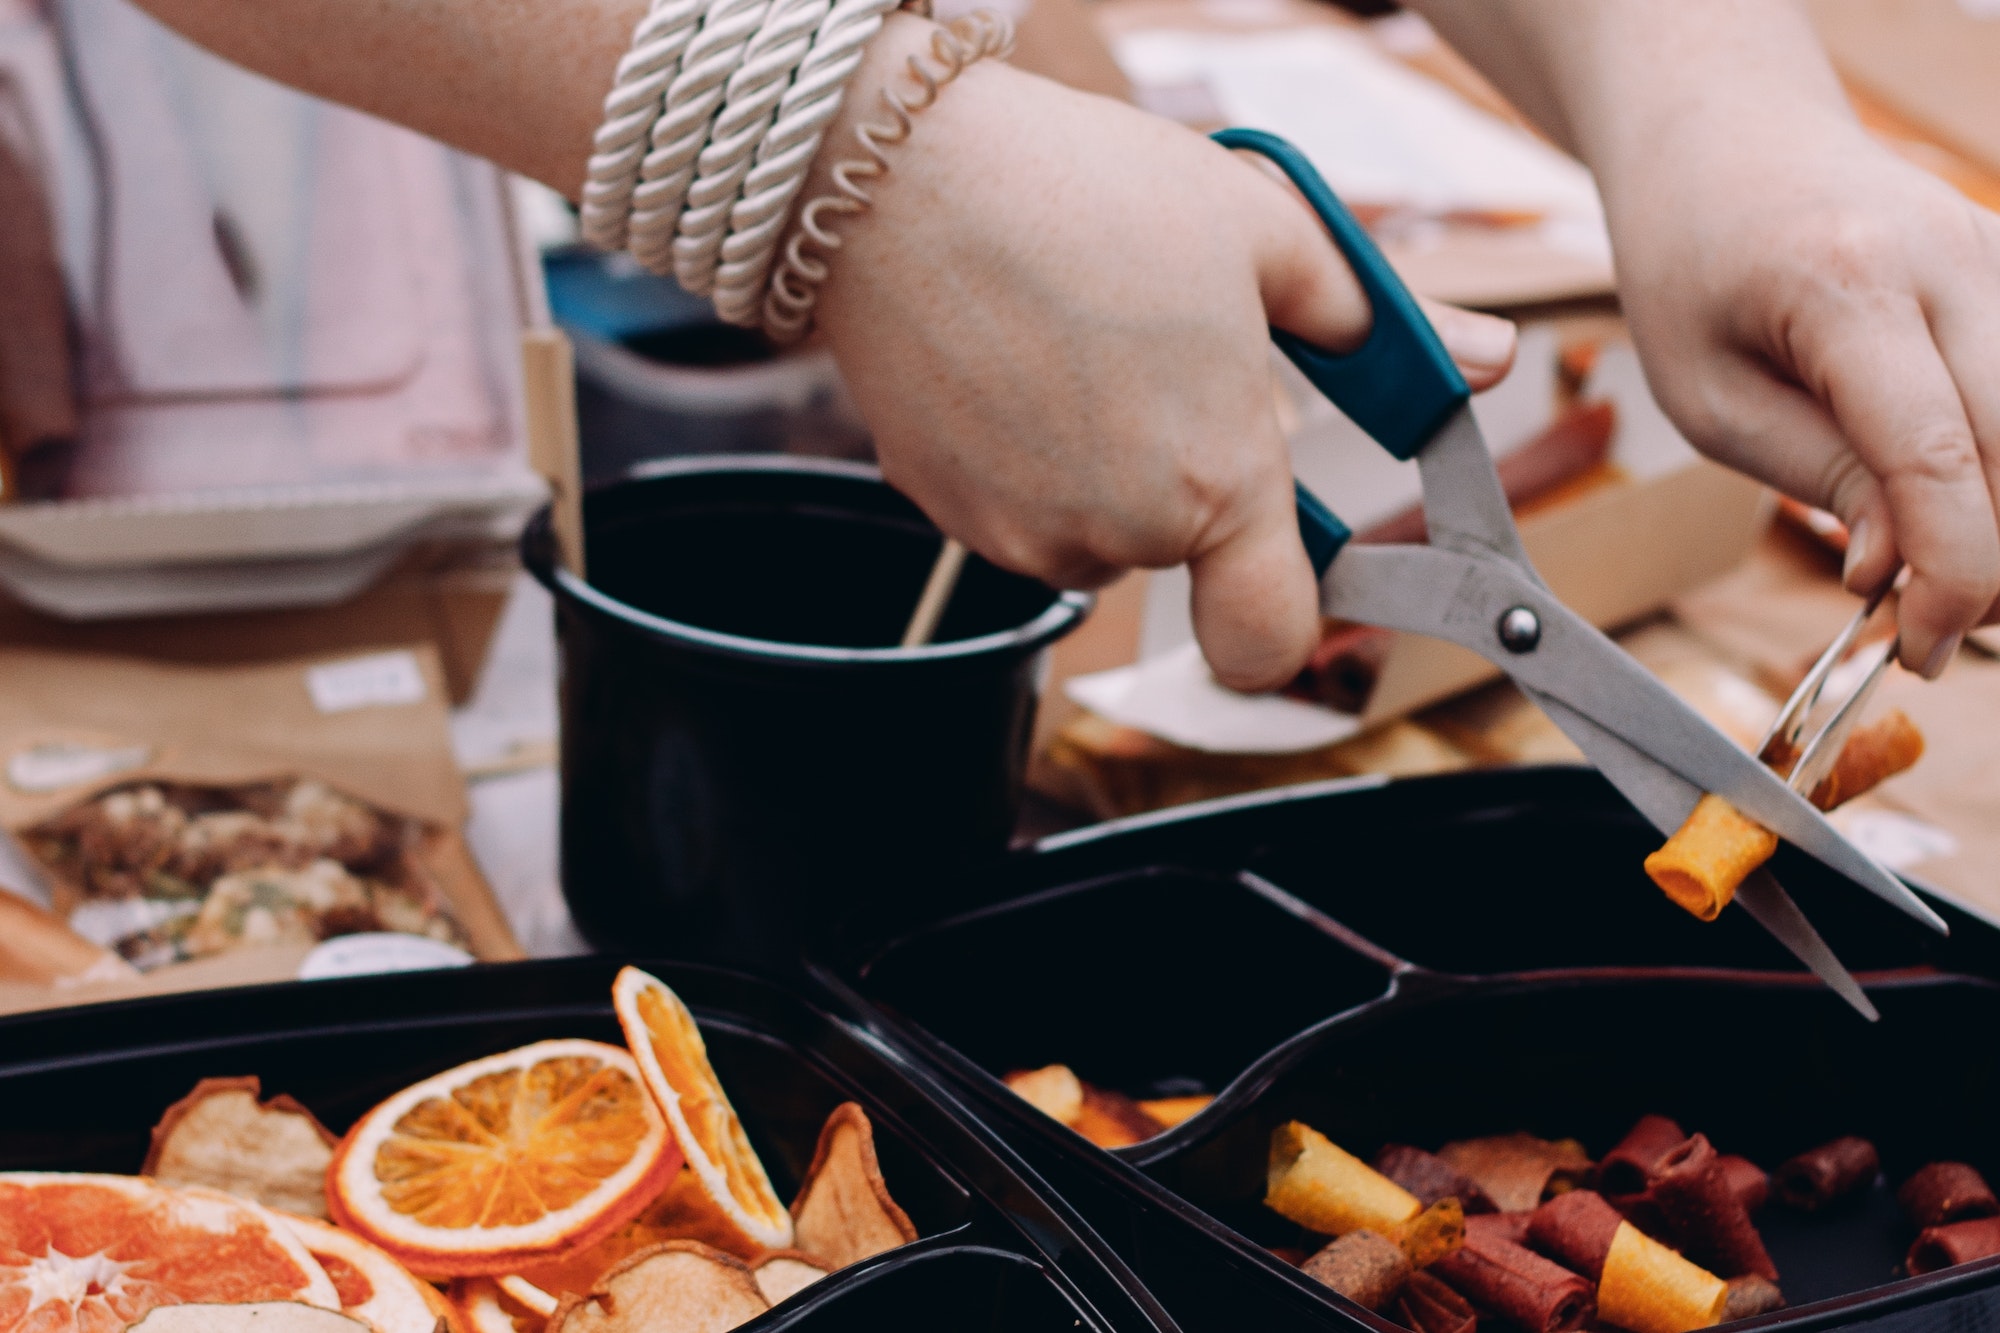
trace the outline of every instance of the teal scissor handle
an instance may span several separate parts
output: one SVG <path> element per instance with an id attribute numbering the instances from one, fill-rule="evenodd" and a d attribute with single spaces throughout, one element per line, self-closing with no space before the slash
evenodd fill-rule
<path id="1" fill-rule="evenodd" d="M 1313 208 L 1356 275 L 1371 306 L 1374 321 L 1366 340 L 1350 353 L 1330 353 L 1282 330 L 1272 329 L 1273 341 L 1321 392 L 1396 459 L 1412 460 L 1471 396 L 1470 389 L 1414 299 L 1367 234 L 1303 154 L 1286 140 L 1265 131 L 1234 128 L 1217 132 L 1211 137 L 1225 148 L 1255 151 L 1280 168 Z M 1325 504 L 1301 485 L 1296 488 L 1301 533 L 1317 574 L 1323 574 L 1352 532 Z"/>

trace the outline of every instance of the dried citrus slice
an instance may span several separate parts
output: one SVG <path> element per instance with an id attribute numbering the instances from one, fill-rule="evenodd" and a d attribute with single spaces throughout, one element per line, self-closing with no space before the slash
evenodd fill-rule
<path id="1" fill-rule="evenodd" d="M 354 1234 L 313 1218 L 280 1213 L 281 1218 L 333 1281 L 342 1313 L 367 1324 L 376 1333 L 433 1333 L 441 1317 L 454 1324 L 458 1314 L 431 1285 L 416 1278 L 389 1254 Z"/>
<path id="2" fill-rule="evenodd" d="M 667 1116 L 693 1179 L 686 1182 L 700 1210 L 709 1211 L 716 1226 L 703 1228 L 706 1241 L 738 1256 L 791 1246 L 793 1235 L 792 1218 L 776 1193 L 708 1059 L 705 1044 L 690 1012 L 669 987 L 646 972 L 627 966 L 614 980 L 613 1000 L 622 1028 L 647 1085 Z"/>
<path id="3" fill-rule="evenodd" d="M 450 1287 L 450 1298 L 460 1312 L 462 1324 L 472 1333 L 544 1333 L 549 1315 L 540 1308 L 525 1305 L 509 1294 L 493 1277 L 476 1277 L 455 1280 Z"/>
<path id="4" fill-rule="evenodd" d="M 274 1214 L 256 1204 L 201 1187 L 167 1187 L 142 1178 L 94 1174 L 0 1173 L 0 1330 L 40 1333 L 118 1333 L 156 1307 L 185 1303 L 300 1302 L 337 1311 L 335 1286 L 298 1240 Z"/>
<path id="5" fill-rule="evenodd" d="M 516 1272 L 527 1262 L 592 1243 L 627 1223 L 659 1193 L 681 1164 L 674 1139 L 627 1050 L 588 1040 L 552 1040 L 461 1065 L 397 1093 L 363 1116 L 337 1148 L 326 1182 L 333 1219 L 379 1246 L 420 1276 L 444 1277 Z"/>

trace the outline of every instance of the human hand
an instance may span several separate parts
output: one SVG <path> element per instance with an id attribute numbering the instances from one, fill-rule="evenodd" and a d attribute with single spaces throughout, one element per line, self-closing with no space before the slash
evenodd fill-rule
<path id="1" fill-rule="evenodd" d="M 1946 667 L 1966 629 L 2000 616 L 2000 271 L 2000 219 L 1876 144 L 1844 115 L 1821 107 L 1773 108 L 1770 117 L 1705 124 L 1694 114 L 1608 191 L 1625 308 L 1655 392 L 1680 429 L 1705 453 L 1841 517 L 1851 530 L 1845 581 L 1855 592 L 1873 591 L 1904 561 L 1913 574 L 1899 601 L 1902 662 L 1932 678 Z"/>
<path id="2" fill-rule="evenodd" d="M 873 210 L 846 222 L 818 314 L 875 440 L 885 474 L 949 533 L 997 564 L 1070 588 L 1099 586 L 1129 567 L 1191 566 L 1195 633 L 1218 680 L 1240 689 L 1272 688 L 1297 674 L 1318 638 L 1317 593 L 1296 522 L 1289 458 L 1276 415 L 1267 326 L 1278 325 L 1331 350 L 1353 347 L 1367 334 L 1370 316 L 1360 288 L 1312 212 L 1278 180 L 1189 130 L 1102 98 L 1086 96 L 994 63 L 974 65 L 922 116 L 873 192 Z M 1512 325 L 1467 311 L 1426 307 L 1474 388 L 1499 380 L 1513 358 Z M 875 115 L 883 74 L 927 41 L 928 25 L 902 15 L 877 38 L 842 116 Z M 849 154 L 850 131 L 830 134 L 823 163 Z"/>

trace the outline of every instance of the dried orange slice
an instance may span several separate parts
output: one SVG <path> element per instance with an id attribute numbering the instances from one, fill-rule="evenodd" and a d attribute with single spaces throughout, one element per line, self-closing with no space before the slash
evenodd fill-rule
<path id="1" fill-rule="evenodd" d="M 118 1333 L 157 1307 L 185 1303 L 301 1302 L 333 1311 L 340 1307 L 333 1282 L 275 1214 L 256 1204 L 201 1187 L 166 1187 L 142 1178 L 94 1174 L 0 1173 L 0 1330 L 40 1333 Z"/>
<path id="2" fill-rule="evenodd" d="M 367 1324 L 375 1333 L 434 1333 L 440 1317 L 450 1326 L 457 1322 L 457 1313 L 433 1287 L 415 1277 L 389 1254 L 354 1234 L 313 1218 L 280 1213 L 281 1218 L 333 1281 L 342 1313 Z"/>
<path id="3" fill-rule="evenodd" d="M 668 1119 L 686 1162 L 688 1205 L 709 1215 L 697 1232 L 712 1245 L 743 1257 L 792 1245 L 793 1220 L 776 1193 L 708 1059 L 705 1044 L 691 1013 L 669 987 L 648 973 L 628 966 L 614 980 L 613 1002 L 627 1041 L 648 1086 Z"/>
<path id="4" fill-rule="evenodd" d="M 364 1236 L 422 1277 L 452 1277 L 516 1272 L 527 1262 L 592 1243 L 627 1223 L 659 1193 L 681 1164 L 674 1138 L 627 1050 L 588 1040 L 552 1040 L 461 1065 L 397 1093 L 363 1116 L 342 1142 L 327 1173 L 328 1204 L 334 1221 Z"/>

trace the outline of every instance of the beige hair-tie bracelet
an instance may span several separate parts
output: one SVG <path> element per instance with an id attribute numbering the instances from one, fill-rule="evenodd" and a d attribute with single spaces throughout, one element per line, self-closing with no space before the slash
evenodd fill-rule
<path id="1" fill-rule="evenodd" d="M 977 60 L 991 56 L 1004 57 L 1013 47 L 1012 20 L 982 9 L 938 29 L 932 36 L 932 66 L 916 55 L 907 59 L 908 70 L 917 87 L 911 95 L 887 86 L 880 93 L 889 118 L 857 124 L 854 134 L 865 156 L 843 160 L 832 169 L 833 190 L 811 201 L 801 212 L 798 230 L 784 248 L 783 258 L 771 276 L 763 310 L 763 327 L 778 342 L 796 341 L 809 330 L 819 291 L 829 272 L 826 258 L 841 247 L 840 237 L 828 226 L 830 218 L 857 215 L 872 206 L 872 197 L 861 183 L 881 177 L 891 168 L 887 150 L 909 139 L 915 115 L 935 103 L 941 89 Z"/>

